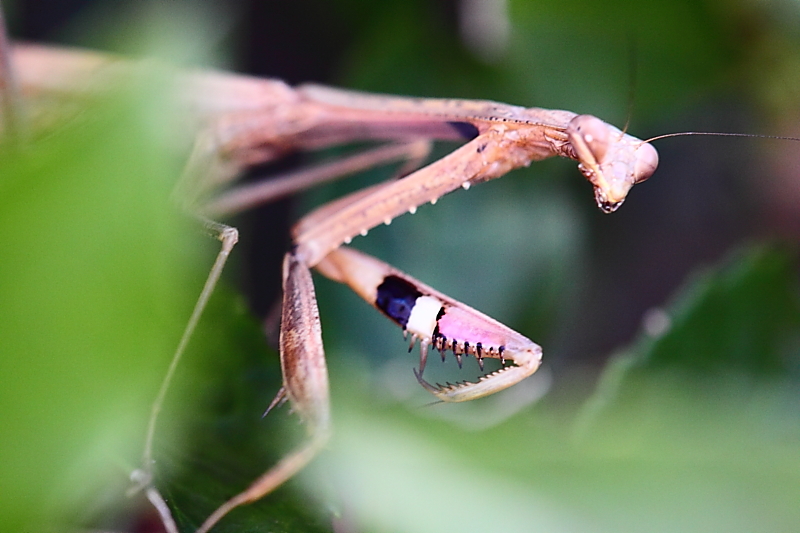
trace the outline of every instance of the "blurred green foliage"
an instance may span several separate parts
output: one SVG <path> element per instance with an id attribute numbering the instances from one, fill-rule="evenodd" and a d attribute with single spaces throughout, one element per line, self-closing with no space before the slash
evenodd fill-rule
<path id="1" fill-rule="evenodd" d="M 756 144 L 705 143 L 694 139 L 662 144 L 662 169 L 610 218 L 595 214 L 590 192 L 571 162 L 547 161 L 465 193 L 457 192 L 354 243 L 510 325 L 545 346 L 545 367 L 527 383 L 472 405 L 436 405 L 416 384 L 398 331 L 346 290 L 321 279 L 318 291 L 332 382 L 335 434 L 329 450 L 302 476 L 263 501 L 232 512 L 214 531 L 304 531 L 350 531 L 788 531 L 800 525 L 800 426 L 798 403 L 800 312 L 793 210 L 783 218 L 764 190 L 780 180 L 780 154 Z M 0 160 L 0 217 L 6 232 L 0 243 L 0 367 L 3 437 L 0 446 L 0 525 L 8 532 L 60 520 L 128 530 L 141 514 L 121 515 L 109 501 L 122 501 L 126 474 L 137 465 L 150 402 L 216 249 L 170 203 L 169 194 L 182 166 L 164 108 L 165 81 L 155 75 L 135 81 L 46 132 L 34 131 L 25 146 L 4 146 Z M 782 133 L 800 109 L 798 9 L 791 3 L 510 1 L 510 41 L 491 63 L 469 52 L 442 3 L 417 0 L 373 2 L 342 0 L 328 7 L 353 30 L 331 83 L 367 90 L 419 95 L 482 98 L 596 114 L 620 125 L 627 119 L 631 42 L 636 53 L 636 95 L 631 132 L 642 137 L 674 130 L 740 128 Z M 273 464 L 304 435 L 287 408 L 259 418 L 280 385 L 277 359 L 237 292 L 222 286 L 213 299 L 166 406 L 156 448 L 158 482 L 183 529 L 190 532 L 217 506 Z M 87 16 L 95 25 L 85 43 L 122 36 L 111 48 L 142 51 L 134 36 L 163 41 L 172 26 L 190 34 L 191 18 L 121 19 Z M 391 173 L 388 169 L 310 195 L 308 206 Z M 452 377 L 458 371 L 450 364 L 428 370 Z M 189 55 L 189 38 L 179 38 L 178 58 Z"/>
<path id="2" fill-rule="evenodd" d="M 192 253 L 168 196 L 181 162 L 165 150 L 162 135 L 152 129 L 169 127 L 160 120 L 153 95 L 167 87 L 167 80 L 151 74 L 107 95 L 45 131 L 30 130 L 24 142 L 3 145 L 0 168 L 0 220 L 6 229 L 0 254 L 0 364 L 3 437 L 0 442 L 0 496 L 5 531 L 20 530 L 18 520 L 50 516 L 51 512 L 80 514 L 88 498 L 138 462 L 141 432 L 158 381 L 182 328 L 182 317 L 192 300 L 184 298 L 183 279 Z"/>

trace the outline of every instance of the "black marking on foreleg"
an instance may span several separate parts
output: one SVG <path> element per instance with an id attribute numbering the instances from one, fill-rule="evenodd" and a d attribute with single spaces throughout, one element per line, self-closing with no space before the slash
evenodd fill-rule
<path id="1" fill-rule="evenodd" d="M 384 278 L 383 282 L 377 288 L 376 306 L 382 311 L 391 319 L 405 329 L 410 315 L 416 301 L 422 294 L 413 284 L 397 276 L 390 275 Z"/>
<path id="2" fill-rule="evenodd" d="M 470 123 L 466 122 L 451 121 L 447 123 L 464 139 L 467 140 L 471 140 L 477 137 L 480 133 L 477 127 Z"/>

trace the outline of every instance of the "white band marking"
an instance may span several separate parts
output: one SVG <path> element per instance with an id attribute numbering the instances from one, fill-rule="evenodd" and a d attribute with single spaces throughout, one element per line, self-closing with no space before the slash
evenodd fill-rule
<path id="1" fill-rule="evenodd" d="M 407 330 L 421 338 L 426 339 L 431 338 L 437 322 L 437 317 L 443 305 L 441 301 L 431 296 L 422 296 L 416 299 L 414 306 L 409 316 L 406 326 Z"/>

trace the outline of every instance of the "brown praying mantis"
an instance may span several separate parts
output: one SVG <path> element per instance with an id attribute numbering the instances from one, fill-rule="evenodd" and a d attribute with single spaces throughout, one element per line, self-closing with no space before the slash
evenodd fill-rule
<path id="1" fill-rule="evenodd" d="M 152 483 L 152 445 L 159 412 L 173 374 L 237 238 L 237 230 L 215 221 L 256 204 L 377 164 L 406 160 L 405 177 L 374 186 L 321 207 L 302 218 L 293 231 L 294 246 L 285 256 L 280 348 L 284 383 L 272 406 L 288 400 L 308 427 L 309 440 L 214 512 L 197 531 L 207 532 L 234 507 L 262 498 L 303 468 L 323 447 L 331 431 L 327 372 L 311 269 L 347 285 L 399 326 L 420 349 L 420 362 L 415 374 L 420 384 L 441 401 L 465 401 L 487 396 L 520 382 L 538 370 L 542 355 L 540 346 L 496 321 L 372 257 L 344 245 L 378 225 L 387 223 L 460 187 L 466 189 L 536 161 L 557 155 L 578 161 L 580 170 L 593 186 L 597 204 L 605 213 L 618 209 L 632 186 L 654 174 L 658 158 L 654 147 L 593 117 L 564 111 L 519 107 L 483 101 L 421 99 L 371 95 L 311 85 L 291 87 L 281 82 L 213 72 L 177 73 L 184 105 L 200 131 L 178 188 L 187 208 L 199 214 L 223 243 L 154 405 L 147 434 L 142 468 L 134 473 L 134 480 L 158 509 L 167 530 L 178 531 L 163 499 Z M 25 103 L 47 93 L 77 93 L 128 71 L 132 63 L 97 54 L 23 45 L 14 50 L 11 60 L 14 78 Z M 252 185 L 234 185 L 235 178 L 248 166 L 271 161 L 293 151 L 309 151 L 360 140 L 380 140 L 388 144 L 338 161 Z M 429 383 L 422 377 L 430 348 L 461 358 L 471 355 L 481 364 L 485 358 L 500 359 L 504 367 L 475 381 L 442 386 Z M 462 140 L 464 144 L 444 158 L 418 169 L 432 140 Z"/>

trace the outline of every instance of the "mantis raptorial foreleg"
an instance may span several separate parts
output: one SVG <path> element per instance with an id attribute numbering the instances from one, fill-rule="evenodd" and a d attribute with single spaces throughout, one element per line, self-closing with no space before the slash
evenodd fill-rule
<path id="1" fill-rule="evenodd" d="M 511 386 L 534 373 L 540 366 L 542 353 L 541 348 L 527 338 L 485 315 L 447 296 L 383 262 L 350 248 L 340 247 L 326 256 L 316 267 L 319 271 L 330 278 L 350 286 L 354 291 L 401 327 L 411 336 L 411 342 L 420 341 L 420 369 L 414 373 L 421 385 L 442 401 L 467 401 L 492 394 Z M 465 383 L 436 387 L 426 382 L 422 377 L 430 345 L 445 357 L 445 350 L 450 350 L 461 365 L 462 356 L 473 355 L 483 369 L 483 358 L 493 358 L 501 360 L 503 368 L 483 377 L 476 383 Z M 506 362 L 513 362 L 513 365 L 505 366 Z"/>
<path id="2" fill-rule="evenodd" d="M 581 171 L 592 185 L 598 206 L 607 213 L 619 207 L 632 186 L 653 174 L 658 160 L 655 148 L 593 117 L 564 111 L 520 107 L 484 101 L 422 99 L 371 95 L 310 85 L 293 88 L 282 82 L 211 72 L 176 73 L 176 83 L 185 87 L 178 97 L 190 124 L 200 130 L 180 188 L 186 195 L 182 204 L 214 218 L 373 164 L 405 159 L 416 166 L 433 140 L 463 141 L 463 145 L 445 157 L 406 176 L 355 193 L 321 207 L 303 218 L 293 230 L 294 246 L 285 258 L 280 346 L 283 386 L 275 401 L 289 400 L 308 428 L 308 440 L 243 491 L 218 508 L 198 530 L 205 533 L 231 509 L 260 498 L 282 484 L 311 460 L 327 440 L 331 428 L 327 373 L 319 319 L 310 268 L 348 285 L 420 343 L 420 363 L 415 375 L 422 386 L 443 401 L 465 401 L 489 395 L 513 385 L 538 370 L 542 354 L 540 347 L 515 331 L 374 258 L 342 246 L 370 230 L 458 188 L 468 188 L 549 156 L 562 156 L 577 160 Z M 35 47 L 17 47 L 12 57 L 23 93 L 34 104 L 39 96 L 86 94 L 98 89 L 87 80 L 111 81 L 132 71 L 129 63 L 97 54 Z M 289 152 L 312 150 L 359 141 L 385 141 L 394 142 L 343 161 L 287 177 L 276 184 L 235 187 L 217 196 L 218 188 L 230 185 L 241 170 L 253 165 L 274 160 Z M 168 527 L 174 526 L 156 489 L 151 486 L 152 444 L 158 414 L 172 374 L 237 237 L 234 229 L 211 222 L 223 243 L 153 409 L 139 484 L 159 508 Z M 464 356 L 499 359 L 505 366 L 473 382 L 434 387 L 422 378 L 430 347 L 444 354 L 449 350 L 460 363 Z"/>

